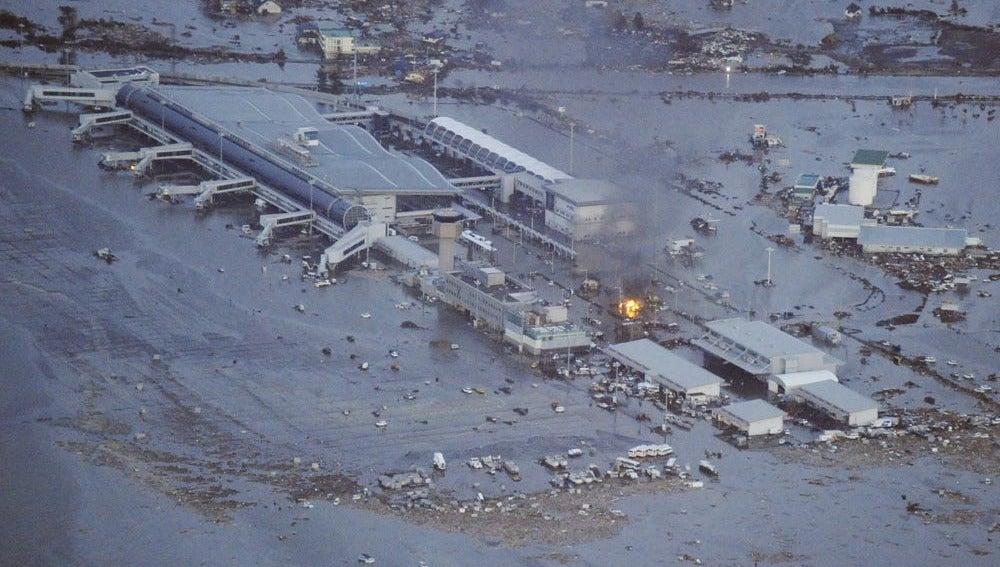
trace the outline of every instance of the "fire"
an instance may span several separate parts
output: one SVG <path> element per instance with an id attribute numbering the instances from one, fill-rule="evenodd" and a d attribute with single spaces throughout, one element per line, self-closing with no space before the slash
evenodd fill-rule
<path id="1" fill-rule="evenodd" d="M 629 298 L 621 301 L 618 305 L 619 314 L 629 319 L 634 319 L 638 317 L 642 306 L 638 300 Z"/>

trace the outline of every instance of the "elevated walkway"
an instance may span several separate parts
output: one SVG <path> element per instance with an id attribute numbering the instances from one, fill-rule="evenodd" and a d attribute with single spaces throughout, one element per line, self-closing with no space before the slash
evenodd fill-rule
<path id="1" fill-rule="evenodd" d="M 101 108 L 110 109 L 115 107 L 115 91 L 106 89 L 85 88 L 62 86 L 33 85 L 28 90 L 25 96 L 23 110 L 27 112 L 31 112 L 41 105 L 63 102 L 70 102 L 95 108 Z"/>
<path id="2" fill-rule="evenodd" d="M 501 184 L 501 178 L 497 175 L 491 175 L 487 176 L 483 176 L 459 178 L 453 178 L 448 180 L 452 185 L 459 189 L 478 189 L 482 190 L 491 189 L 499 189 Z"/>
<path id="3" fill-rule="evenodd" d="M 377 112 L 373 109 L 367 110 L 339 112 L 322 113 L 321 117 L 330 122 L 336 124 L 352 124 L 356 125 L 369 122 Z"/>
<path id="4" fill-rule="evenodd" d="M 249 177 L 239 177 L 241 178 L 203 181 L 197 185 L 161 185 L 156 194 L 157 198 L 170 202 L 175 202 L 177 197 L 184 195 L 196 195 L 195 204 L 197 208 L 201 209 L 212 203 L 212 199 L 215 195 L 235 192 L 252 191 L 256 188 L 256 181 Z"/>
<path id="5" fill-rule="evenodd" d="M 72 139 L 75 142 L 79 142 L 86 138 L 90 131 L 96 128 L 107 125 L 116 124 L 128 124 L 133 118 L 133 113 L 130 111 L 111 111 L 113 112 L 82 114 L 79 119 L 79 125 L 71 131 Z"/>

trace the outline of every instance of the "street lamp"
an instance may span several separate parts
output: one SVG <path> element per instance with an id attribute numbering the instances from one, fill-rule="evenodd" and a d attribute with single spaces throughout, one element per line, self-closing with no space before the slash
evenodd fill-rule
<path id="1" fill-rule="evenodd" d="M 570 136 L 569 159 L 569 172 L 572 176 L 574 168 L 574 135 L 575 123 L 570 122 Z"/>
<path id="2" fill-rule="evenodd" d="M 439 69 L 435 68 L 433 72 L 434 77 L 433 92 L 433 116 L 436 118 L 438 115 L 438 106 L 437 108 L 438 100 L 437 89 L 438 79 L 438 75 Z"/>
<path id="3" fill-rule="evenodd" d="M 225 133 L 221 131 L 219 133 L 219 170 L 221 174 L 223 170 L 223 141 L 225 137 Z"/>
<path id="4" fill-rule="evenodd" d="M 771 277 L 771 259 L 774 248 L 769 246 L 766 249 L 768 256 L 767 272 L 766 285 L 769 287 L 773 285 Z"/>

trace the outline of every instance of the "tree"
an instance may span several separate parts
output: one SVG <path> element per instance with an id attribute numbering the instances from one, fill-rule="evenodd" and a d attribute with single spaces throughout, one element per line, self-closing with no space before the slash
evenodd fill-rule
<path id="1" fill-rule="evenodd" d="M 645 26 L 644 18 L 640 12 L 635 12 L 633 19 L 633 26 L 636 30 L 640 31 L 644 30 Z"/>
<path id="2" fill-rule="evenodd" d="M 611 29 L 617 31 L 622 30 L 627 27 L 627 19 L 624 13 L 620 10 L 616 10 L 611 17 Z"/>

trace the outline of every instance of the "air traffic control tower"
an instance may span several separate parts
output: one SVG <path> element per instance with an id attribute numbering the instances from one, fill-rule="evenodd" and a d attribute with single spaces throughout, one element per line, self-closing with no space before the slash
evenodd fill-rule
<path id="1" fill-rule="evenodd" d="M 454 271 L 455 241 L 462 231 L 464 215 L 453 209 L 438 209 L 432 214 L 433 222 L 432 227 L 433 233 L 439 240 L 439 269 L 442 273 Z"/>

